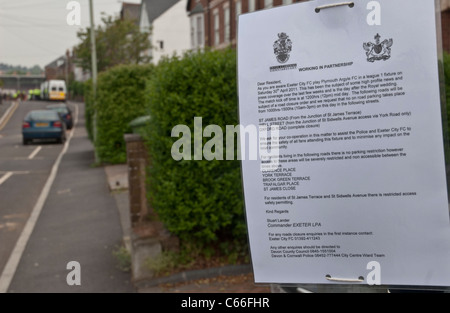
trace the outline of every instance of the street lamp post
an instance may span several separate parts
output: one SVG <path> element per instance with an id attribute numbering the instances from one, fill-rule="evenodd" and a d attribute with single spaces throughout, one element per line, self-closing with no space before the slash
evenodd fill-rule
<path id="1" fill-rule="evenodd" d="M 89 0 L 90 8 L 90 21 L 91 27 L 90 31 L 91 41 L 91 63 L 92 71 L 91 69 L 93 88 L 93 101 L 94 101 L 93 105 L 94 109 L 93 124 L 93 130 L 95 157 L 95 163 L 98 164 L 99 162 L 98 154 L 95 145 L 97 138 L 97 110 L 96 106 L 97 84 L 97 60 L 96 47 L 95 28 L 94 17 L 93 4 L 93 0 Z"/>

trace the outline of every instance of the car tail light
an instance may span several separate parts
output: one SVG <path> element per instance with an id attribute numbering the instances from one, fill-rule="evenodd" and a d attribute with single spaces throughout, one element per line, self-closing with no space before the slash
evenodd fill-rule
<path id="1" fill-rule="evenodd" d="M 25 129 L 26 128 L 30 128 L 31 126 L 29 122 L 23 122 L 22 128 Z"/>
<path id="2" fill-rule="evenodd" d="M 54 121 L 53 126 L 58 128 L 62 128 L 62 123 L 58 121 L 56 122 L 55 123 Z"/>

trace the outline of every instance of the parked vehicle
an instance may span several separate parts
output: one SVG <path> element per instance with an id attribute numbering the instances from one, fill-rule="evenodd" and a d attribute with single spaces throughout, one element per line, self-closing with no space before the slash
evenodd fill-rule
<path id="1" fill-rule="evenodd" d="M 68 130 L 72 129 L 73 127 L 73 116 L 71 111 L 69 107 L 64 103 L 58 103 L 60 104 L 55 104 L 49 105 L 45 108 L 55 111 L 60 114 L 60 115 L 65 123 Z"/>
<path id="2" fill-rule="evenodd" d="M 40 139 L 44 140 L 53 139 L 60 143 L 64 143 L 66 139 L 66 126 L 60 115 L 56 111 L 50 110 L 35 110 L 28 113 L 24 119 L 22 126 L 23 144 L 26 145 L 35 139 Z"/>
<path id="3" fill-rule="evenodd" d="M 48 99 L 48 83 L 50 82 L 46 81 L 41 84 L 41 100 L 44 100 Z"/>
<path id="4" fill-rule="evenodd" d="M 66 97 L 67 91 L 66 84 L 64 80 L 50 80 L 41 84 L 41 97 L 43 100 L 56 101 L 66 101 Z"/>

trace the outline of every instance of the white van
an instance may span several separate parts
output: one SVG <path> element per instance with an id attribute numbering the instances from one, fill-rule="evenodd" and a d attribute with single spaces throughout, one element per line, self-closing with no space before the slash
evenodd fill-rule
<path id="1" fill-rule="evenodd" d="M 60 101 L 65 101 L 67 92 L 66 84 L 64 80 L 50 80 L 49 82 L 48 80 L 48 85 L 47 89 L 48 91 L 48 95 L 46 98 L 51 101 L 55 100 Z"/>

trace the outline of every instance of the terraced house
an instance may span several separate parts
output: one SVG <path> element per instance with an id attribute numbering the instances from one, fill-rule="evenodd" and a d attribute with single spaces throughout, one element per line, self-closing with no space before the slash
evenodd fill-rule
<path id="1" fill-rule="evenodd" d="M 450 53 L 450 0 L 441 0 L 441 15 L 442 29 L 443 49 L 448 52 Z"/>
<path id="2" fill-rule="evenodd" d="M 202 48 L 206 46 L 220 49 L 229 46 L 236 47 L 237 25 L 237 17 L 241 14 L 283 5 L 287 5 L 296 2 L 302 2 L 306 0 L 188 0 L 187 9 L 190 18 L 191 32 L 191 45 L 193 49 Z"/>
<path id="3" fill-rule="evenodd" d="M 206 46 L 220 49 L 229 46 L 236 47 L 237 25 L 237 16 L 241 14 L 288 4 L 307 1 L 305 0 L 187 0 L 187 10 L 190 20 L 190 40 L 192 49 L 200 49 Z M 442 31 L 444 51 L 450 52 L 450 0 L 441 0 Z"/>

